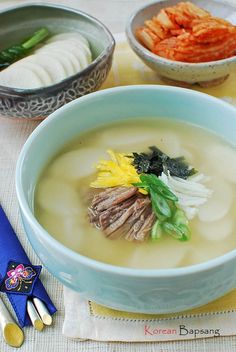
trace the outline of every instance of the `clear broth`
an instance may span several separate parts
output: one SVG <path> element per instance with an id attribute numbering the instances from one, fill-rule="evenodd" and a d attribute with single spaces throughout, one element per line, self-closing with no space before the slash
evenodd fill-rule
<path id="1" fill-rule="evenodd" d="M 73 250 L 85 256 L 107 263 L 120 266 L 136 268 L 170 268 L 191 265 L 203 262 L 221 255 L 236 248 L 236 231 L 235 227 L 236 203 L 234 195 L 236 179 L 236 150 L 222 139 L 210 132 L 189 124 L 165 119 L 145 119 L 132 121 L 128 120 L 98 128 L 82 135 L 65 146 L 49 163 L 40 177 L 35 194 L 35 214 L 40 224 L 57 240 Z M 206 186 L 214 191 L 211 199 L 200 208 L 201 219 L 197 215 L 190 223 L 192 236 L 188 242 L 180 242 L 167 235 L 155 242 L 151 240 L 144 243 L 129 242 L 123 239 L 111 240 L 105 237 L 101 232 L 90 225 L 87 216 L 87 201 L 90 182 L 95 179 L 96 175 L 94 166 L 99 159 L 106 158 L 106 149 L 112 149 L 123 152 L 148 151 L 148 146 L 155 145 L 172 157 L 184 155 L 187 161 L 200 172 L 211 177 Z"/>

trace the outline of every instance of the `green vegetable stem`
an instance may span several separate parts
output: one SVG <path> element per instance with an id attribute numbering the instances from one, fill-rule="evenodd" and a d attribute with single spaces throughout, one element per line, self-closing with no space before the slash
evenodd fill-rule
<path id="1" fill-rule="evenodd" d="M 190 231 L 188 225 L 188 221 L 185 215 L 184 211 L 178 208 L 176 204 L 178 202 L 178 198 L 173 194 L 163 181 L 160 180 L 156 175 L 152 174 L 140 174 L 140 182 L 134 184 L 136 187 L 145 189 L 149 193 L 151 198 L 152 206 L 153 210 L 157 217 L 157 220 L 154 225 L 151 232 L 151 238 L 156 240 L 162 236 L 162 233 L 166 233 L 181 241 L 187 241 L 190 237 Z"/>
<path id="2" fill-rule="evenodd" d="M 44 40 L 49 36 L 49 32 L 47 28 L 43 27 L 35 32 L 32 37 L 28 38 L 27 39 L 22 42 L 24 43 L 14 45 L 0 52 L 0 70 L 5 68 L 7 67 L 16 61 L 17 61 L 28 54 L 33 48 Z"/>

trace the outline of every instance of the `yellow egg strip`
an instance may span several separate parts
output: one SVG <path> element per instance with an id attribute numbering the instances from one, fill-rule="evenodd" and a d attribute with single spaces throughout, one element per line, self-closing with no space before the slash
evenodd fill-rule
<path id="1" fill-rule="evenodd" d="M 96 167 L 98 171 L 97 179 L 89 185 L 92 187 L 97 188 L 114 187 L 119 186 L 123 186 L 132 187 L 133 183 L 140 182 L 140 178 L 135 168 L 132 164 L 133 159 L 131 154 L 117 153 L 111 150 L 106 150 L 112 160 L 100 160 Z M 140 190 L 144 194 L 148 194 L 144 190 Z"/>

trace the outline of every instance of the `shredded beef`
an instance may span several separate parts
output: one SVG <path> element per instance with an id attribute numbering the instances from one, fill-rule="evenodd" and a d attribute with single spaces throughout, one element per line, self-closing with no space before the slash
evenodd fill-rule
<path id="1" fill-rule="evenodd" d="M 141 195 L 136 187 L 116 187 L 112 188 L 108 188 L 100 192 L 93 197 L 91 204 L 88 210 L 90 221 L 92 225 L 100 229 L 106 237 L 113 239 L 123 237 L 129 241 L 143 241 L 147 239 L 149 235 L 156 218 L 152 210 L 151 202 L 149 197 Z"/>

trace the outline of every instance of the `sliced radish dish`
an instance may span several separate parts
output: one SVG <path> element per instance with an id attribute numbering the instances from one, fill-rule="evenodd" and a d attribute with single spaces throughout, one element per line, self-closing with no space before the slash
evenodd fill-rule
<path id="1" fill-rule="evenodd" d="M 92 55 L 88 41 L 82 34 L 75 32 L 57 34 L 51 37 L 39 47 L 30 55 L 16 62 L 0 72 L 0 85 L 10 87 L 24 89 L 34 89 L 49 86 L 57 83 L 69 77 L 74 75 L 87 67 L 92 61 Z"/>

